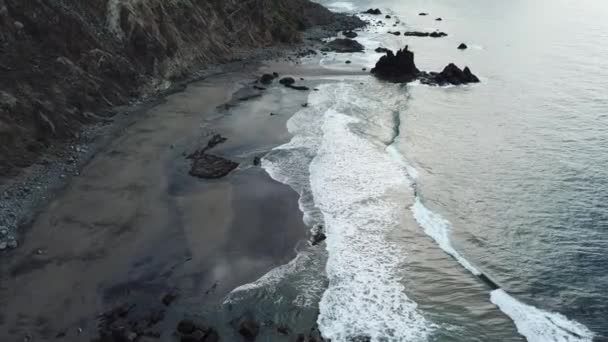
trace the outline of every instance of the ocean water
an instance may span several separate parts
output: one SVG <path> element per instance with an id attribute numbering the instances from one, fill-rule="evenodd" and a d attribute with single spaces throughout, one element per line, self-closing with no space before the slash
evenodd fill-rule
<path id="1" fill-rule="evenodd" d="M 310 93 L 307 106 L 293 116 L 287 126 L 294 139 L 270 152 L 261 164 L 273 178 L 291 186 L 300 194 L 300 207 L 309 228 L 324 230 L 328 238 L 323 245 L 303 248 L 292 262 L 234 291 L 225 302 L 263 301 L 267 309 L 289 312 L 281 318 L 295 324 L 303 316 L 314 317 L 322 334 L 333 341 L 496 341 L 567 342 L 608 340 L 608 68 L 608 2 L 600 0 L 512 0 L 380 0 L 326 1 L 319 1 L 335 10 L 355 13 L 374 6 L 393 18 L 362 16 L 374 23 L 381 19 L 385 24 L 361 33 L 357 40 L 366 46 L 365 54 L 333 54 L 304 61 L 331 70 L 358 70 L 372 67 L 380 55 L 372 51 L 379 46 L 395 49 L 408 45 L 415 52 L 418 69 L 439 71 L 450 62 L 469 67 L 482 79 L 480 84 L 457 87 L 429 87 L 414 83 L 407 85 L 386 84 L 366 75 L 321 80 L 319 91 Z M 393 36 L 387 30 L 437 30 L 450 34 L 440 39 Z M 470 47 L 464 51 L 455 49 L 462 41 Z"/>

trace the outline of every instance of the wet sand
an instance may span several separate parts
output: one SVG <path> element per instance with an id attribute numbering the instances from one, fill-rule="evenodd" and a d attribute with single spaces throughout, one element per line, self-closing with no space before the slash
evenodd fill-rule
<path id="1" fill-rule="evenodd" d="M 289 136 L 285 129 L 286 120 L 306 101 L 307 94 L 277 86 L 267 90 L 262 97 L 242 103 L 228 111 L 217 110 L 218 106 L 228 101 L 232 93 L 259 72 L 245 72 L 222 74 L 193 84 L 183 91 L 167 97 L 164 102 L 148 110 L 117 139 L 96 155 L 59 195 L 40 214 L 26 231 L 21 247 L 0 257 L 0 341 L 47 340 L 88 341 L 97 335 L 98 315 L 122 304 L 133 305 L 133 315 L 144 315 L 152 310 L 166 310 L 164 320 L 150 328 L 168 338 L 174 330 L 176 322 L 185 316 L 215 310 L 226 294 L 239 285 L 253 281 L 274 267 L 288 262 L 295 254 L 294 250 L 309 234 L 298 208 L 298 196 L 292 189 L 271 179 L 261 168 L 253 165 L 253 158 L 288 140 Z M 240 163 L 239 168 L 221 180 L 202 180 L 188 176 L 189 163 L 184 156 L 205 145 L 210 136 L 216 132 L 228 138 L 227 142 L 215 148 L 212 152 Z M 160 300 L 169 292 L 179 296 L 168 308 Z"/>

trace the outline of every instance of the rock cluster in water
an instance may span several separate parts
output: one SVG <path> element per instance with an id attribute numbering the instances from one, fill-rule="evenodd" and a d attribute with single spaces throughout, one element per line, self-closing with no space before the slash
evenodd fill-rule
<path id="1" fill-rule="evenodd" d="M 450 84 L 457 85 L 480 82 L 467 66 L 462 70 L 454 64 L 452 62 L 440 72 L 427 72 L 421 71 L 416 67 L 414 59 L 414 53 L 406 47 L 394 53 L 389 50 L 379 60 L 371 71 L 378 78 L 392 82 L 403 83 L 419 80 L 424 84 L 433 85 L 448 85 Z"/>
<path id="2" fill-rule="evenodd" d="M 439 38 L 447 36 L 447 33 L 438 31 L 430 32 L 410 31 L 408 31 L 403 33 L 404 36 L 419 37 L 426 37 Z"/>

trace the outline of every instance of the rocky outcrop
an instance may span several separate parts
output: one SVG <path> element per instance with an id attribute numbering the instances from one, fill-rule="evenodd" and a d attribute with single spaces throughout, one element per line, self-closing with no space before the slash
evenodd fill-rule
<path id="1" fill-rule="evenodd" d="M 257 48 L 279 43 L 293 43 L 302 40 L 301 31 L 313 25 L 335 23 L 338 18 L 323 7 L 307 0 L 265 0 L 247 1 L 225 0 L 186 1 L 138 0 L 43 1 L 0 0 L 0 115 L 0 176 L 10 174 L 18 168 L 30 165 L 41 152 L 61 141 L 68 141 L 75 138 L 84 124 L 107 120 L 113 113 L 107 109 L 127 103 L 132 99 L 163 89 L 169 81 L 180 79 L 211 64 L 226 62 Z"/>
<path id="2" fill-rule="evenodd" d="M 419 80 L 424 84 L 433 85 L 458 85 L 470 83 L 476 83 L 480 80 L 466 67 L 462 70 L 452 63 L 445 67 L 442 72 L 427 72 L 421 71 L 416 67 L 414 59 L 414 54 L 407 46 L 403 49 L 398 51 L 396 54 L 389 50 L 386 55 L 382 56 L 371 71 L 378 78 L 392 82 L 403 83 Z"/>
<path id="3" fill-rule="evenodd" d="M 349 31 L 343 31 L 342 33 L 344 37 L 352 39 L 352 38 L 356 38 L 358 35 L 357 33 L 351 30 L 347 30 Z"/>
<path id="4" fill-rule="evenodd" d="M 467 66 L 462 70 L 454 64 L 450 63 L 449 65 L 445 67 L 443 71 L 439 73 L 426 73 L 420 77 L 421 82 L 425 84 L 434 85 L 458 85 L 472 83 L 476 83 L 480 82 L 478 77 L 473 74 Z"/>
<path id="5" fill-rule="evenodd" d="M 227 175 L 232 171 L 237 168 L 239 164 L 224 158 L 208 153 L 209 150 L 218 145 L 224 143 L 227 139 L 219 135 L 214 135 L 207 144 L 207 146 L 190 154 L 185 158 L 191 160 L 191 168 L 189 172 L 190 176 L 206 179 L 214 179 L 221 178 Z"/>
<path id="6" fill-rule="evenodd" d="M 326 48 L 330 51 L 341 53 L 346 53 L 361 52 L 364 50 L 364 46 L 355 40 L 346 38 L 344 39 L 336 39 L 326 44 Z"/>
<path id="7" fill-rule="evenodd" d="M 447 34 L 443 32 L 433 31 L 435 32 L 428 32 L 412 31 L 408 31 L 403 33 L 404 36 L 421 37 L 426 37 L 439 38 L 447 36 Z"/>
<path id="8" fill-rule="evenodd" d="M 386 55 L 382 56 L 371 71 L 376 77 L 393 82 L 410 82 L 416 79 L 420 72 L 417 68 L 414 61 L 414 53 L 409 50 L 407 45 L 405 48 L 394 53 L 390 50 L 386 52 Z"/>

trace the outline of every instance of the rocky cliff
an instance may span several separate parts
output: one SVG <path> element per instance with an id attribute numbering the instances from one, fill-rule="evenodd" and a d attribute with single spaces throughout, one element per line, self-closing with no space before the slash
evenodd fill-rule
<path id="1" fill-rule="evenodd" d="M 301 39 L 301 31 L 313 25 L 323 25 L 333 21 L 335 16 L 320 5 L 304 0 L 16 0 L 0 0 L 0 176 L 5 175 L 36 160 L 37 156 L 49 146 L 77 135 L 82 125 L 102 119 L 99 115 L 106 109 L 159 89 L 166 80 L 179 79 L 208 65 L 228 61 L 236 55 L 252 49 L 280 43 L 294 43 Z"/>

